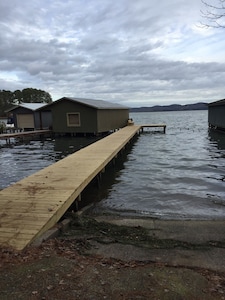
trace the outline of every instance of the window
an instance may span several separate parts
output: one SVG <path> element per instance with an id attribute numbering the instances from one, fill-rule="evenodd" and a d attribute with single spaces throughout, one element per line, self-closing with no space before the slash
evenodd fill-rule
<path id="1" fill-rule="evenodd" d="M 79 127 L 80 125 L 80 113 L 67 113 L 67 126 L 72 127 Z"/>

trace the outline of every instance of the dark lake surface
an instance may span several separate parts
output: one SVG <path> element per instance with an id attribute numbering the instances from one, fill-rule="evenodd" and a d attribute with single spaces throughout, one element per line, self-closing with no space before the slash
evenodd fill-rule
<path id="1" fill-rule="evenodd" d="M 95 201 L 95 209 L 125 214 L 168 219 L 225 219 L 225 135 L 217 132 L 208 132 L 207 111 L 184 111 L 178 112 L 130 113 L 131 116 L 136 124 L 163 123 L 167 125 L 166 134 L 147 130 L 137 138 L 124 157 L 119 160 L 116 169 L 110 168 L 102 182 L 101 189 L 90 188 L 85 196 L 91 202 Z M 47 166 L 95 141 L 95 138 L 63 138 L 27 141 L 26 143 L 14 143 L 5 146 L 5 141 L 0 141 L 0 189 L 5 187 Z"/>

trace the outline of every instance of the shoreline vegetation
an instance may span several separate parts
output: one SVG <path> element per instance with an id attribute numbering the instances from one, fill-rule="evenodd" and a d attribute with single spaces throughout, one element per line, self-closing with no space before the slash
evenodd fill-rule
<path id="1" fill-rule="evenodd" d="M 177 104 L 167 105 L 164 106 L 158 105 L 150 107 L 144 107 L 132 108 L 131 107 L 130 112 L 152 112 L 171 111 L 178 111 L 197 110 L 208 110 L 208 104 L 204 102 L 198 102 L 200 103 L 181 105 Z"/>

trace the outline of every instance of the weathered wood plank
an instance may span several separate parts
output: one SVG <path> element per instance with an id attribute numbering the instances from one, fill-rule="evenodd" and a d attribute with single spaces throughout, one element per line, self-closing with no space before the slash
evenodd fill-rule
<path id="1" fill-rule="evenodd" d="M 6 237 L 10 237 L 19 235 L 20 236 L 24 236 L 22 237 L 27 238 L 27 236 L 33 237 L 32 236 L 37 232 L 34 230 L 21 230 L 21 229 L 16 231 L 15 228 L 6 228 L 6 230 L 0 230 L 0 241 L 3 237 L 3 239 Z"/>

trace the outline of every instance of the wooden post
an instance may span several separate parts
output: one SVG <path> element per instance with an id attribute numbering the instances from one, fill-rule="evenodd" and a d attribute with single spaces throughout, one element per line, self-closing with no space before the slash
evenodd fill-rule
<path id="1" fill-rule="evenodd" d="M 102 173 L 100 172 L 97 176 L 97 187 L 100 188 L 100 185 Z"/>

